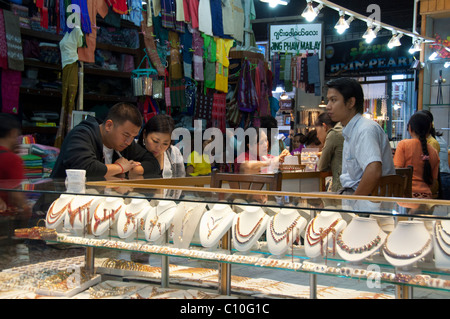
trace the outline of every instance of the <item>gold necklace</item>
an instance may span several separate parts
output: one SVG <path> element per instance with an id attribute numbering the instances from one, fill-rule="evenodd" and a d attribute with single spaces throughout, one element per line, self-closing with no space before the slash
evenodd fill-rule
<path id="1" fill-rule="evenodd" d="M 333 238 L 333 255 L 335 255 L 336 234 L 336 230 L 335 228 L 337 225 L 342 219 L 340 218 L 336 219 L 331 225 L 326 228 L 325 229 L 321 227 L 317 233 L 314 229 L 314 222 L 315 222 L 317 218 L 316 216 L 308 226 L 306 233 L 306 237 L 307 241 L 310 246 L 314 246 L 319 243 L 320 243 L 321 247 L 321 255 L 323 255 L 324 254 L 323 249 L 323 239 L 328 238 L 328 234 L 332 232 Z M 315 237 L 312 236 L 314 235 Z"/>
<path id="2" fill-rule="evenodd" d="M 180 233 L 179 238 L 182 243 L 183 240 L 184 228 L 188 221 L 194 210 L 195 209 L 191 208 L 184 214 L 182 221 L 181 229 Z"/>
<path id="3" fill-rule="evenodd" d="M 124 226 L 123 231 L 125 234 L 128 230 L 128 225 L 132 223 L 133 223 L 134 227 L 136 226 L 136 222 L 134 217 L 141 213 L 144 209 L 142 209 L 136 213 L 129 213 L 125 211 L 125 215 L 127 219 L 127 220 Z"/>
<path id="4" fill-rule="evenodd" d="M 223 216 L 219 218 L 215 219 L 213 218 L 215 217 L 211 216 L 212 224 L 213 227 L 211 229 L 209 221 L 207 222 L 208 232 L 207 238 L 208 240 L 214 230 L 221 224 L 217 223 L 224 218 Z"/>
<path id="5" fill-rule="evenodd" d="M 57 212 L 53 212 L 54 207 L 59 200 L 59 199 L 52 203 L 52 204 L 47 214 L 47 221 L 49 225 L 56 223 L 67 208 L 69 205 L 71 201 L 68 204 L 64 205 L 62 209 Z"/>

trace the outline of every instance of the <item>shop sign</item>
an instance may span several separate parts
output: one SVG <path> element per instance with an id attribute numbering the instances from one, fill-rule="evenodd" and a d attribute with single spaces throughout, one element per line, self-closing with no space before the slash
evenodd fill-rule
<path id="1" fill-rule="evenodd" d="M 298 54 L 307 52 L 312 53 L 317 52 L 321 59 L 322 39 L 322 24 L 289 24 L 285 25 L 270 25 L 270 57 L 276 52 L 283 53 Z"/>
<path id="2" fill-rule="evenodd" d="M 367 44 L 364 39 L 331 44 L 326 46 L 325 51 L 325 56 L 326 60 L 325 67 L 325 76 L 330 77 L 334 77 L 347 76 L 351 77 L 364 76 L 370 76 L 413 73 L 411 66 L 414 61 L 414 56 L 409 53 L 408 50 L 411 43 L 402 39 L 404 43 L 401 46 L 390 49 L 387 47 L 390 37 L 377 37 L 371 44 Z"/>

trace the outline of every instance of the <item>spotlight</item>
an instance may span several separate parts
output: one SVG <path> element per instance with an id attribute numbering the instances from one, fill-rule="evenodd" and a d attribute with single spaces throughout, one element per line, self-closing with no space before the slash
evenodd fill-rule
<path id="1" fill-rule="evenodd" d="M 354 19 L 353 15 L 352 17 L 351 15 L 348 20 L 345 20 L 345 16 L 344 12 L 340 11 L 340 17 L 334 28 L 336 29 L 339 34 L 343 34 L 344 33 L 346 29 L 348 29 L 350 24 Z"/>
<path id="2" fill-rule="evenodd" d="M 312 0 L 307 0 L 307 5 L 302 14 L 300 15 L 303 17 L 309 22 L 312 22 L 316 17 L 320 11 L 323 7 L 323 4 L 319 4 L 318 6 L 314 8 L 312 4 Z"/>
<path id="3" fill-rule="evenodd" d="M 393 34 L 388 44 L 388 48 L 393 49 L 391 48 L 395 47 L 401 46 L 400 38 L 404 35 L 401 33 L 396 33 L 394 34 Z"/>
<path id="4" fill-rule="evenodd" d="M 362 36 L 368 44 L 369 43 L 370 43 L 376 38 L 377 34 L 381 28 L 382 27 L 378 26 L 375 28 L 370 24 L 367 29 L 363 36 Z"/>
<path id="5" fill-rule="evenodd" d="M 419 39 L 415 38 L 414 37 L 413 43 L 410 49 L 409 48 L 409 53 L 412 54 L 414 54 L 416 52 L 421 51 L 421 41 Z"/>

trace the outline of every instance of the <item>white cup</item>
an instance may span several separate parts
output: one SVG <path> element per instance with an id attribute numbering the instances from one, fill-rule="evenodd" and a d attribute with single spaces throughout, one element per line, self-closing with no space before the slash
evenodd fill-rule
<path id="1" fill-rule="evenodd" d="M 65 181 L 66 187 L 68 191 L 77 192 L 83 192 L 85 188 L 86 176 L 86 170 L 76 169 L 66 169 L 66 176 L 67 176 Z"/>

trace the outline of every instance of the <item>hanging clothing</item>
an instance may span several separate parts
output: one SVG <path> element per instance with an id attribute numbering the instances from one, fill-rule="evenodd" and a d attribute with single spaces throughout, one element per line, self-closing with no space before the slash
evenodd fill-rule
<path id="1" fill-rule="evenodd" d="M 0 8 L 0 68 L 4 68 L 4 69 L 8 68 L 7 44 L 4 18 L 3 9 Z"/>
<path id="2" fill-rule="evenodd" d="M 20 71 L 9 69 L 1 69 L 1 103 L 2 107 L 1 111 L 5 113 L 18 114 L 19 104 L 19 100 L 20 86 L 22 82 L 22 75 Z"/>
<path id="3" fill-rule="evenodd" d="M 237 41 L 243 43 L 244 41 L 244 32 L 245 18 L 244 9 L 243 9 L 241 0 L 231 0 L 232 2 L 231 7 L 232 5 L 233 17 L 233 24 L 234 30 L 232 34 L 233 38 Z"/>
<path id="4" fill-rule="evenodd" d="M 3 11 L 6 40 L 8 64 L 8 68 L 12 70 L 20 71 L 24 71 L 24 62 L 22 44 L 21 38 L 19 17 L 15 15 L 10 11 L 6 10 Z"/>
<path id="5" fill-rule="evenodd" d="M 230 63 L 228 58 L 229 52 L 233 45 L 234 40 L 230 39 L 216 38 L 216 72 L 215 85 L 215 89 L 227 93 L 228 91 L 228 71 Z"/>
<path id="6" fill-rule="evenodd" d="M 202 34 L 204 41 L 204 59 L 205 63 L 204 74 L 205 88 L 215 88 L 216 70 L 216 43 L 214 37 L 206 34 Z"/>
<path id="7" fill-rule="evenodd" d="M 223 34 L 232 36 L 234 32 L 234 26 L 233 15 L 232 0 L 222 0 L 222 14 L 223 30 Z"/>
<path id="8" fill-rule="evenodd" d="M 70 64 L 65 65 L 62 71 L 62 105 L 60 113 L 60 120 L 58 129 L 55 140 L 54 146 L 60 148 L 65 137 L 68 133 L 70 131 L 72 114 L 74 108 L 78 90 L 78 61 Z"/>
<path id="9" fill-rule="evenodd" d="M 204 40 L 201 34 L 198 30 L 194 29 L 192 34 L 193 36 L 192 46 L 194 51 L 193 52 L 193 59 L 194 79 L 197 81 L 204 81 L 203 55 L 203 52 Z"/>
<path id="10" fill-rule="evenodd" d="M 184 8 L 185 22 L 191 24 L 192 28 L 197 29 L 199 28 L 199 0 L 184 0 L 183 3 Z"/>
<path id="11" fill-rule="evenodd" d="M 144 21 L 142 13 L 143 12 L 142 1 L 140 0 L 128 0 L 129 2 L 129 7 L 126 13 L 122 15 L 122 19 L 130 21 L 137 27 L 141 26 L 142 22 Z"/>
<path id="12" fill-rule="evenodd" d="M 164 76 L 165 74 L 164 67 L 161 61 L 161 59 L 158 53 L 155 41 L 153 23 L 150 27 L 147 23 L 142 23 L 141 26 L 142 34 L 143 32 L 144 43 L 147 53 L 153 66 L 157 71 L 159 76 Z M 148 12 L 143 11 L 142 13 L 144 21 L 147 20 L 147 16 Z M 150 17 L 151 20 L 151 14 Z"/>
<path id="13" fill-rule="evenodd" d="M 97 32 L 96 17 L 98 13 L 103 19 L 108 13 L 108 7 L 105 0 L 87 0 L 87 4 L 92 32 L 87 35 L 85 31 L 85 38 L 87 47 L 78 48 L 78 53 L 79 61 L 91 63 L 95 63 L 95 55 Z"/>
<path id="14" fill-rule="evenodd" d="M 199 19 L 199 30 L 205 34 L 213 37 L 211 11 L 210 0 L 200 0 L 199 4 L 198 15 L 202 19 Z"/>
<path id="15" fill-rule="evenodd" d="M 170 54 L 170 64 L 169 66 L 170 78 L 174 80 L 178 80 L 182 78 L 183 74 L 182 59 L 180 51 L 180 41 L 179 34 L 175 32 L 171 31 L 169 31 Z"/>
<path id="16" fill-rule="evenodd" d="M 222 0 L 210 0 L 211 15 L 212 27 L 213 35 L 217 37 L 224 37 L 223 25 L 222 8 Z"/>

